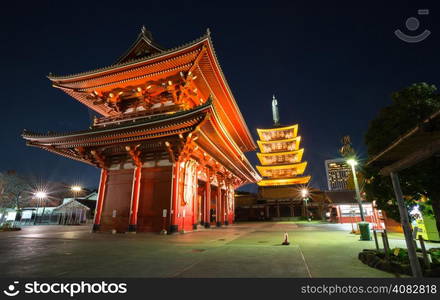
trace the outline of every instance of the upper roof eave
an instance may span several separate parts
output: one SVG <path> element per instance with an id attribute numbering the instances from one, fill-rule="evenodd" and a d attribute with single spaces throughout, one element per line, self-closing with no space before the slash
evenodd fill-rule
<path id="1" fill-rule="evenodd" d="M 78 80 L 82 80 L 86 77 L 91 77 L 98 74 L 105 72 L 113 71 L 125 67 L 143 63 L 156 59 L 170 55 L 172 55 L 176 53 L 198 45 L 198 44 L 202 44 L 208 40 L 208 34 L 205 34 L 197 39 L 177 47 L 171 48 L 150 56 L 132 60 L 126 61 L 128 62 L 118 63 L 104 67 L 93 70 L 73 74 L 57 76 L 57 75 L 50 74 L 46 77 L 53 82 L 67 81 Z"/>
<path id="2" fill-rule="evenodd" d="M 265 128 L 257 128 L 258 133 L 259 132 L 263 132 L 278 131 L 294 129 L 298 129 L 298 124 L 294 124 L 292 125 L 279 127 Z"/>
<path id="3" fill-rule="evenodd" d="M 206 38 L 210 47 L 212 50 L 214 61 L 218 69 L 226 88 L 227 92 L 229 95 L 235 108 L 238 113 L 238 116 L 240 120 L 243 125 L 247 135 L 248 143 L 247 151 L 252 151 L 256 149 L 257 145 L 253 139 L 249 129 L 245 121 L 231 90 L 231 89 L 226 79 L 223 71 L 220 64 L 212 42 L 210 31 L 211 30 L 207 29 Z"/>
<path id="4" fill-rule="evenodd" d="M 288 139 L 279 140 L 265 141 L 261 140 L 257 140 L 257 143 L 260 144 L 268 144 L 283 143 L 294 142 L 298 140 L 301 140 L 301 136 L 296 136 L 296 137 Z"/>
<path id="5" fill-rule="evenodd" d="M 254 141 L 241 112 L 233 95 L 219 63 L 217 56 L 214 49 L 209 29 L 208 29 L 205 35 L 193 41 L 177 47 L 146 57 L 125 62 L 120 64 L 116 64 L 98 69 L 81 73 L 62 76 L 50 75 L 47 78 L 52 81 L 53 85 L 59 87 L 70 84 L 71 82 L 91 80 L 101 74 L 116 72 L 122 69 L 147 63 L 156 60 L 165 58 L 169 56 L 175 55 L 201 45 L 206 44 L 211 51 L 207 51 L 209 52 L 215 66 L 216 71 L 220 76 L 221 85 L 224 87 L 225 93 L 230 100 L 236 112 L 236 117 L 241 125 L 243 136 L 238 135 L 241 140 L 241 144 L 244 146 L 243 151 L 253 151 L 258 147 Z"/>
<path id="6" fill-rule="evenodd" d="M 256 152 L 257 156 L 265 157 L 270 156 L 288 156 L 298 154 L 300 153 L 301 155 L 304 151 L 304 148 L 300 148 L 300 149 L 292 151 L 280 152 L 272 152 L 266 153 Z"/>
<path id="7" fill-rule="evenodd" d="M 307 162 L 305 161 L 303 162 L 291 164 L 270 165 L 258 165 L 256 166 L 258 170 L 266 170 L 283 169 L 296 169 L 303 168 L 305 169 L 307 165 Z"/>

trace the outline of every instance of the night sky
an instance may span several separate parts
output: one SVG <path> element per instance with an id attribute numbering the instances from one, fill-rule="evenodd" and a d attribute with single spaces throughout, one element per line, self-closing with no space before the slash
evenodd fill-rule
<path id="1" fill-rule="evenodd" d="M 128 48 L 137 36 L 143 23 L 151 31 L 156 42 L 167 48 L 177 46 L 202 36 L 210 28 L 215 49 L 226 77 L 251 132 L 257 139 L 256 128 L 272 127 L 271 102 L 272 94 L 276 95 L 280 108 L 281 124 L 299 123 L 299 131 L 305 151 L 304 158 L 309 162 L 307 172 L 313 176 L 311 186 L 326 188 L 324 160 L 338 157 L 341 136 L 350 135 L 361 158 L 366 158 L 364 136 L 369 122 L 381 108 L 390 104 L 390 93 L 420 80 L 440 86 L 440 6 L 426 1 L 321 1 L 302 1 L 226 2 L 120 1 L 116 2 L 42 1 L 24 2 L 16 1 L 16 7 L 2 7 L 1 26 L 1 77 L 2 89 L 0 171 L 11 170 L 49 180 L 79 183 L 89 187 L 96 187 L 99 179 L 99 169 L 39 149 L 26 146 L 20 135 L 24 128 L 37 132 L 82 130 L 90 126 L 94 113 L 59 90 L 52 88 L 46 76 L 49 72 L 60 75 L 76 73 L 110 65 Z M 399 28 L 406 33 L 416 35 L 428 28 L 432 33 L 425 41 L 414 44 L 404 43 L 392 33 Z M 420 19 L 420 28 L 412 32 L 405 28 L 405 20 L 411 16 Z M 418 16 L 417 9 L 430 9 L 430 15 Z M 247 154 L 252 164 L 257 164 L 255 151 Z M 246 190 L 255 190 L 255 186 L 246 186 Z"/>

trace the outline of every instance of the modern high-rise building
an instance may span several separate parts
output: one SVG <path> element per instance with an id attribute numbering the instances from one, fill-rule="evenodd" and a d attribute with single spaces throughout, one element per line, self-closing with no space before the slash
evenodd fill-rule
<path id="1" fill-rule="evenodd" d="M 338 158 L 336 159 L 326 160 L 325 163 L 327 180 L 328 184 L 328 190 L 348 190 L 348 181 L 351 175 L 351 169 L 350 167 L 343 158 Z"/>

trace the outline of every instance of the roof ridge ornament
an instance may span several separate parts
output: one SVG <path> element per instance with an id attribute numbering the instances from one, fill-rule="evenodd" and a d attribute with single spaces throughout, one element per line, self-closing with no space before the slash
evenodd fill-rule
<path id="1" fill-rule="evenodd" d="M 145 37 L 151 41 L 153 41 L 153 37 L 151 31 L 148 30 L 145 25 L 142 25 L 141 30 L 141 34 Z"/>
<path id="2" fill-rule="evenodd" d="M 343 156 L 345 158 L 349 158 L 355 155 L 356 154 L 354 149 L 352 146 L 351 139 L 349 135 L 345 135 L 341 140 L 342 146 L 339 151 L 342 157 Z"/>
<path id="3" fill-rule="evenodd" d="M 206 33 L 209 37 L 211 35 L 211 31 L 209 27 L 208 28 L 207 26 Z"/>
<path id="4" fill-rule="evenodd" d="M 278 103 L 276 97 L 275 99 L 275 95 L 273 95 L 272 104 L 272 110 L 274 126 L 279 126 L 279 116 Z"/>

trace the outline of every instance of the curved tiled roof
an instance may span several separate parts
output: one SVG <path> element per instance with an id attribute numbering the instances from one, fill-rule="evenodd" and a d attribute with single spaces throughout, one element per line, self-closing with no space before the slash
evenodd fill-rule
<path id="1" fill-rule="evenodd" d="M 82 72 L 74 74 L 64 75 L 57 76 L 57 75 L 50 74 L 47 76 L 51 81 L 66 80 L 100 73 L 105 71 L 109 71 L 115 69 L 132 65 L 138 63 L 144 62 L 167 55 L 174 52 L 193 46 L 207 39 L 211 36 L 207 33 L 199 38 L 177 47 L 171 48 L 155 54 L 145 57 L 134 59 L 121 63 L 112 64 L 112 65 L 100 68 L 93 70 Z"/>
<path id="2" fill-rule="evenodd" d="M 179 118 L 183 118 L 198 113 L 212 105 L 212 98 L 210 98 L 204 104 L 200 105 L 193 109 L 189 110 L 184 110 L 171 114 L 151 115 L 140 118 L 138 122 L 137 119 L 134 123 L 133 120 L 123 121 L 118 122 L 118 123 L 106 126 L 96 127 L 91 129 L 79 131 L 62 133 L 50 133 L 44 134 L 31 132 L 25 129 L 22 134 L 22 137 L 27 140 L 32 140 L 56 138 L 65 138 L 73 136 L 88 135 L 99 133 L 112 132 L 116 129 L 120 130 L 129 129 L 133 129 L 137 127 L 141 127 L 145 125 L 152 125 L 166 121 L 168 121 Z"/>

